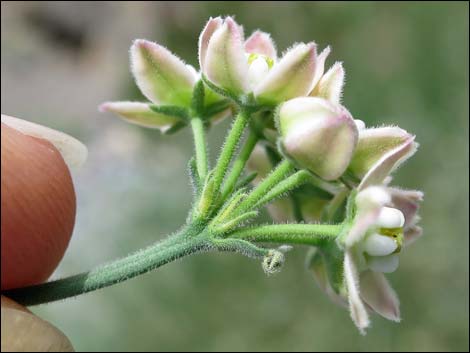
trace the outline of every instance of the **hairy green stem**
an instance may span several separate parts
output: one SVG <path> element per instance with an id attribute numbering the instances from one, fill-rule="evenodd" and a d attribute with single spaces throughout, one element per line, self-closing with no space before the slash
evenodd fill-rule
<path id="1" fill-rule="evenodd" d="M 1 293 L 24 305 L 36 305 L 59 300 L 89 292 L 121 282 L 152 270 L 185 256 L 199 252 L 210 250 L 210 244 L 205 237 L 188 237 L 188 232 L 175 235 L 168 238 L 151 246 L 140 250 L 128 256 L 98 267 L 90 271 L 38 285 L 4 291 Z"/>
<path id="2" fill-rule="evenodd" d="M 195 149 L 196 157 L 196 165 L 198 173 L 199 181 L 201 183 L 204 181 L 207 175 L 208 167 L 207 152 L 204 127 L 202 119 L 195 117 L 191 119 L 191 125 L 194 138 Z"/>
<path id="3" fill-rule="evenodd" d="M 324 239 L 337 236 L 341 230 L 342 225 L 288 224 L 270 225 L 244 229 L 232 232 L 227 239 L 218 238 L 197 227 L 189 227 L 183 231 L 151 246 L 140 250 L 128 256 L 98 267 L 90 271 L 45 283 L 11 290 L 2 291 L 2 295 L 6 295 L 21 304 L 26 306 L 37 305 L 64 299 L 93 291 L 122 282 L 155 269 L 183 257 L 210 250 L 237 252 L 252 258 L 262 258 L 269 254 L 269 249 L 261 248 L 250 242 L 269 242 L 293 244 L 320 245 Z"/>
<path id="4" fill-rule="evenodd" d="M 304 170 L 300 170 L 279 183 L 275 186 L 256 203 L 255 208 L 258 208 L 278 197 L 304 184 L 309 180 L 311 175 L 308 171 Z"/>
<path id="5" fill-rule="evenodd" d="M 243 147 L 240 152 L 237 158 L 234 162 L 231 171 L 227 177 L 223 187 L 222 192 L 221 200 L 225 200 L 229 194 L 233 191 L 238 180 L 256 144 L 259 139 L 258 135 L 254 132 L 250 131 L 248 136 Z"/>
<path id="6" fill-rule="evenodd" d="M 334 238 L 339 235 L 343 226 L 342 225 L 316 224 L 274 224 L 242 229 L 229 234 L 229 238 L 242 239 L 253 242 L 269 242 L 289 244 L 322 245 L 326 240 Z"/>
<path id="7" fill-rule="evenodd" d="M 214 177 L 214 190 L 218 191 L 219 190 L 225 175 L 227 168 L 230 163 L 236 148 L 238 144 L 242 134 L 248 122 L 250 115 L 248 111 L 242 109 L 237 116 L 226 138 L 225 142 L 214 169 L 215 170 Z"/>
<path id="8" fill-rule="evenodd" d="M 238 213 L 243 213 L 251 209 L 255 205 L 257 204 L 259 200 L 265 196 L 268 191 L 269 191 L 284 178 L 290 172 L 295 168 L 290 161 L 284 160 L 276 166 L 276 168 L 250 193 L 246 199 L 242 201 L 236 209 Z"/>

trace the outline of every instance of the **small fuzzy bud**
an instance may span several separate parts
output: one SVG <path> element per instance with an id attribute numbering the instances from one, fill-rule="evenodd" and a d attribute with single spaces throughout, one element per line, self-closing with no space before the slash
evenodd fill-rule
<path id="1" fill-rule="evenodd" d="M 271 249 L 268 253 L 264 258 L 262 264 L 263 271 L 268 275 L 279 273 L 285 261 L 285 257 L 282 251 Z"/>

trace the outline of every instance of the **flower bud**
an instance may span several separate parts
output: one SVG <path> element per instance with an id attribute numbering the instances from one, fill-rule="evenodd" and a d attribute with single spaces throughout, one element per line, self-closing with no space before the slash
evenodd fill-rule
<path id="1" fill-rule="evenodd" d="M 388 175 L 407 159 L 415 153 L 418 145 L 414 141 L 414 136 L 397 127 L 384 127 L 378 128 L 359 130 L 359 137 L 357 146 L 348 169 L 354 176 L 362 180 L 359 189 L 363 189 L 369 185 L 381 184 Z"/>
<path id="2" fill-rule="evenodd" d="M 264 271 L 267 275 L 270 275 L 278 273 L 281 269 L 285 261 L 285 257 L 282 251 L 270 249 L 268 254 L 264 258 L 262 263 L 262 267 Z"/>
<path id="3" fill-rule="evenodd" d="M 240 95 L 249 92 L 250 88 L 247 74 L 248 72 L 248 65 L 243 46 L 243 33 L 241 28 L 231 17 L 227 17 L 222 25 L 219 20 L 215 19 L 208 23 L 205 29 L 201 35 L 200 44 L 200 58 L 201 68 L 203 72 L 211 82 L 234 95 Z"/>
<path id="4" fill-rule="evenodd" d="M 332 104 L 324 99 L 313 97 L 304 97 L 291 100 L 281 105 L 278 116 L 278 126 L 281 137 L 281 146 L 285 154 L 291 158 L 302 168 L 308 169 L 326 180 L 334 180 L 341 176 L 349 164 L 357 142 L 357 129 L 353 119 L 348 111 L 341 106 Z"/>
<path id="5" fill-rule="evenodd" d="M 171 116 L 153 111 L 147 103 L 133 102 L 124 102 L 107 102 L 100 105 L 99 110 L 102 112 L 111 112 L 116 114 L 126 121 L 141 126 L 158 129 L 164 133 L 183 120 L 179 117 Z"/>
<path id="6" fill-rule="evenodd" d="M 131 69 L 137 84 L 144 95 L 151 101 L 157 104 L 189 106 L 191 101 L 193 87 L 197 79 L 192 70 L 180 59 L 174 55 L 167 49 L 155 43 L 145 40 L 139 39 L 134 41 L 130 49 Z"/>
<path id="7" fill-rule="evenodd" d="M 317 55 L 316 52 L 316 44 L 312 42 L 307 44 L 298 44 L 287 52 L 283 57 L 269 72 L 263 81 L 253 90 L 259 104 L 275 105 L 281 102 L 300 96 L 306 96 L 312 88 L 313 79 L 315 74 L 316 62 Z"/>

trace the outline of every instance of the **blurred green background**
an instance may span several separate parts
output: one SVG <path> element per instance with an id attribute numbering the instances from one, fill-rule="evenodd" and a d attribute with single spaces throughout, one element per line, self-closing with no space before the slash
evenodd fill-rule
<path id="1" fill-rule="evenodd" d="M 374 316 L 373 327 L 365 338 L 359 335 L 345 310 L 330 303 L 303 267 L 305 248 L 291 252 L 284 270 L 277 276 L 266 278 L 257 262 L 231 254 L 207 254 L 184 259 L 136 279 L 88 295 L 33 309 L 68 334 L 77 350 L 173 350 L 370 351 L 469 351 L 469 287 L 468 156 L 469 148 L 468 103 L 469 7 L 467 2 L 415 3 L 227 2 L 1 2 L 1 111 L 62 130 L 82 139 L 89 148 L 89 161 L 74 177 L 78 196 L 77 224 L 71 244 L 55 277 L 75 273 L 138 249 L 177 229 L 184 221 L 192 196 L 186 173 L 186 162 L 193 152 L 188 129 L 170 137 L 127 124 L 108 115 L 96 113 L 101 101 L 139 98 L 128 68 L 128 47 L 134 38 L 152 39 L 170 48 L 187 62 L 197 66 L 197 37 L 209 16 L 233 14 L 248 34 L 258 28 L 271 33 L 281 52 L 294 42 L 315 40 L 321 49 L 330 43 L 333 50 L 327 64 L 343 60 L 348 77 L 343 101 L 353 115 L 371 125 L 396 124 L 416 134 L 421 150 L 395 175 L 395 182 L 405 187 L 423 189 L 426 197 L 421 213 L 425 236 L 402 255 L 400 269 L 388 277 L 400 295 L 403 321 L 398 325 Z M 216 153 L 229 122 L 224 122 L 211 130 L 212 155 Z"/>

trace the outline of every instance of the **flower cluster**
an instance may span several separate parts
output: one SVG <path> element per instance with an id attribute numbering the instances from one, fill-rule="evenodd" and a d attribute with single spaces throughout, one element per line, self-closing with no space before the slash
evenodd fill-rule
<path id="1" fill-rule="evenodd" d="M 208 20 L 199 38 L 199 72 L 159 44 L 140 39 L 135 41 L 130 50 L 131 67 L 136 83 L 149 102 L 109 102 L 101 105 L 101 110 L 113 112 L 133 123 L 159 129 L 163 132 L 173 132 L 195 119 L 201 119 L 206 129 L 214 121 L 234 115 L 237 111 L 251 114 L 250 128 L 256 140 L 240 153 L 248 162 L 248 168 L 258 173 L 252 180 L 271 202 L 269 208 L 275 220 L 308 222 L 317 221 L 341 224 L 342 230 L 336 238 L 316 244 L 316 251 L 309 256 L 309 265 L 320 286 L 336 302 L 349 306 L 352 319 L 362 333 L 370 325 L 369 312 L 373 311 L 390 320 L 400 321 L 399 300 L 383 274 L 395 271 L 398 266 L 398 254 L 422 233 L 417 212 L 423 193 L 390 186 L 391 174 L 416 152 L 418 146 L 413 135 L 395 126 L 366 128 L 364 121 L 355 119 L 341 103 L 345 74 L 342 63 L 336 61 L 325 73 L 325 63 L 330 53 L 330 46 L 318 53 L 315 42 L 295 44 L 279 58 L 275 45 L 269 34 L 257 30 L 245 40 L 243 28 L 230 17 Z M 257 213 L 249 208 L 262 203 L 257 192 L 247 196 L 244 188 L 233 190 L 235 184 L 219 190 L 225 171 L 216 170 L 221 166 L 227 169 L 236 143 L 229 142 L 213 172 L 205 173 L 205 157 L 197 162 L 201 179 L 200 205 L 204 204 L 205 216 L 216 215 L 225 201 L 223 197 L 232 195 L 223 211 L 226 219 L 232 211 L 235 216 L 224 229 L 232 229 Z M 285 198 L 275 200 L 265 195 L 275 187 L 266 182 L 272 168 L 281 161 L 288 161 L 293 169 L 306 172 L 311 177 L 302 185 Z M 235 179 L 246 161 L 242 157 L 231 175 Z M 246 122 L 234 123 L 233 129 L 246 127 Z M 239 140 L 241 130 L 228 135 Z"/>

